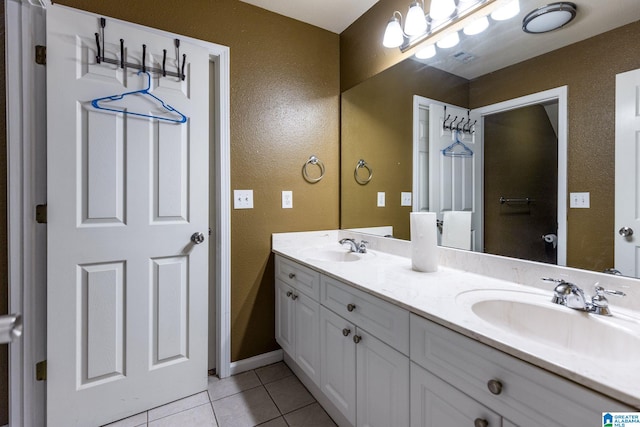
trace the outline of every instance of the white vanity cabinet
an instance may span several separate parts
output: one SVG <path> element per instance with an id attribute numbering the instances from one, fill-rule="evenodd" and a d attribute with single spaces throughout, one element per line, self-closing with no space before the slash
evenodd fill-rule
<path id="1" fill-rule="evenodd" d="M 372 335 L 323 306 L 320 314 L 321 360 L 321 390 L 325 395 L 340 411 L 352 425 L 377 427 L 394 426 L 409 426 L 409 358 L 376 338 Z"/>
<path id="2" fill-rule="evenodd" d="M 411 359 L 415 366 L 412 370 L 412 390 L 432 390 L 431 383 L 438 390 L 442 389 L 442 382 L 456 390 L 460 402 L 466 398 L 467 404 L 484 407 L 503 418 L 502 424 L 491 424 L 487 418 L 488 425 L 521 426 L 579 426 L 600 425 L 603 411 L 633 411 L 633 409 L 570 381 L 564 379 L 423 318 L 411 314 Z M 425 381 L 426 376 L 413 375 L 421 369 L 427 370 L 430 376 L 438 380 Z M 428 423 L 422 424 L 417 421 L 412 427 L 438 425 Z M 413 407 L 412 416 L 419 417 L 418 409 Z M 471 416 L 482 419 L 481 411 Z M 459 425 L 475 425 L 467 423 Z M 417 385 L 422 380 L 422 386 Z"/>
<path id="3" fill-rule="evenodd" d="M 315 384 L 319 384 L 320 376 L 319 329 L 320 323 L 320 303 L 312 297 L 319 291 L 319 273 L 279 257 L 276 260 L 276 271 L 282 273 L 283 280 L 276 275 L 276 340 L 282 347 Z"/>

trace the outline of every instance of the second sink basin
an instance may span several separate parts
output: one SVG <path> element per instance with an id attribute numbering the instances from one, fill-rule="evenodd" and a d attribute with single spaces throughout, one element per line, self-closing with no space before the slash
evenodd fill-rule
<path id="1" fill-rule="evenodd" d="M 590 314 L 551 303 L 549 295 L 530 292 L 487 290 L 466 292 L 458 295 L 458 301 L 469 307 L 474 315 L 493 326 L 513 335 L 519 336 L 539 344 L 572 352 L 578 355 L 609 361 L 628 362 L 636 360 L 640 350 L 640 323 L 635 319 L 614 313 L 614 318 Z"/>

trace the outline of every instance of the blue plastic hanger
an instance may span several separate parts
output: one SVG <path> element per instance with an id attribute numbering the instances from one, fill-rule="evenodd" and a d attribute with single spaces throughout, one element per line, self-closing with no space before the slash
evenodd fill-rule
<path id="1" fill-rule="evenodd" d="M 111 111 L 120 113 L 161 120 L 177 123 L 184 123 L 187 121 L 187 117 L 183 114 L 156 96 L 149 92 L 151 84 L 151 76 L 149 72 L 144 72 L 148 78 L 148 83 L 145 89 L 123 93 L 118 95 L 113 95 L 95 99 L 91 101 L 92 106 L 97 109 Z M 178 114 L 181 118 L 175 118 L 165 117 L 142 113 L 135 112 L 102 106 L 98 103 L 101 101 L 115 101 L 120 100 L 129 95 L 133 95 L 135 94 L 149 96 L 159 102 L 163 108 L 170 112 Z M 142 71 L 137 74 L 143 73 Z"/>
<path id="2" fill-rule="evenodd" d="M 473 151 L 458 139 L 458 131 L 454 130 L 455 138 L 455 142 L 450 145 L 442 150 L 443 155 L 449 157 L 473 157 Z M 458 146 L 462 147 L 462 151 L 457 152 L 453 150 Z"/>

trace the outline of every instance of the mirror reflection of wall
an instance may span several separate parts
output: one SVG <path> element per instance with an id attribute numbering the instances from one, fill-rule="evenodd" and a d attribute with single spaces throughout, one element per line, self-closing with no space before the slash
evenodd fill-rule
<path id="1" fill-rule="evenodd" d="M 563 86 L 568 86 L 568 172 L 567 183 L 569 191 L 590 192 L 591 209 L 568 209 L 567 266 L 598 271 L 614 266 L 614 207 L 615 74 L 640 68 L 640 56 L 637 45 L 640 34 L 640 22 L 635 22 L 591 38 L 471 80 L 462 79 L 408 59 L 344 92 L 342 103 L 342 135 L 341 228 L 383 225 L 393 225 L 395 237 L 409 239 L 408 219 L 410 208 L 400 208 L 400 191 L 411 191 L 412 167 L 411 162 L 412 140 L 411 96 L 418 95 L 472 109 Z M 354 164 L 363 155 L 374 168 L 377 174 L 367 188 L 355 187 L 352 176 Z M 386 191 L 387 208 L 376 208 L 375 191 Z M 431 73 L 432 77 L 422 84 L 420 74 L 424 71 Z M 434 77 L 437 72 L 448 78 Z M 384 130 L 378 136 L 375 130 Z"/>
<path id="2" fill-rule="evenodd" d="M 484 252 L 488 253 L 553 264 L 557 263 L 557 241 L 552 239 L 550 235 L 557 236 L 557 187 L 558 171 L 557 102 L 549 105 L 535 105 L 484 116 Z"/>

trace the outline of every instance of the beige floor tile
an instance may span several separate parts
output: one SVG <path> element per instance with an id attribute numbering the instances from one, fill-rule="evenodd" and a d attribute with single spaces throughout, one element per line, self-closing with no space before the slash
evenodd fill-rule
<path id="1" fill-rule="evenodd" d="M 211 402 L 261 385 L 260 381 L 254 371 L 249 371 L 247 372 L 232 376 L 224 379 L 220 379 L 212 376 L 208 377 L 208 390 Z"/>
<path id="2" fill-rule="evenodd" d="M 280 417 L 275 419 L 259 425 L 258 427 L 288 427 L 288 425 L 283 417 Z"/>
<path id="3" fill-rule="evenodd" d="M 265 387 L 282 414 L 286 414 L 316 401 L 313 397 L 295 376 L 290 376 L 265 385 Z"/>
<path id="4" fill-rule="evenodd" d="M 149 422 L 148 426 L 151 427 L 217 427 L 217 425 L 210 401 L 208 403 L 156 420 Z"/>
<path id="5" fill-rule="evenodd" d="M 210 402 L 207 392 L 202 392 L 197 394 L 181 399 L 159 407 L 149 410 L 148 420 L 152 421 L 172 415 L 189 409 L 197 407 Z"/>
<path id="6" fill-rule="evenodd" d="M 255 371 L 263 385 L 289 376 L 293 375 L 292 371 L 289 368 L 284 362 L 279 362 L 274 364 L 260 368 L 256 369 Z"/>
<path id="7" fill-rule="evenodd" d="M 133 427 L 146 426 L 148 418 L 147 417 L 147 412 L 145 412 L 138 414 L 106 425 L 103 427 Z"/>
<path id="8" fill-rule="evenodd" d="M 315 403 L 290 413 L 284 416 L 288 425 L 292 427 L 336 427 L 336 425 L 330 417 L 318 403 Z"/>
<path id="9" fill-rule="evenodd" d="M 257 387 L 213 402 L 214 411 L 220 427 L 248 427 L 255 426 L 280 416 L 279 411 L 269 396 L 264 387 Z"/>

